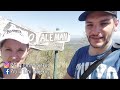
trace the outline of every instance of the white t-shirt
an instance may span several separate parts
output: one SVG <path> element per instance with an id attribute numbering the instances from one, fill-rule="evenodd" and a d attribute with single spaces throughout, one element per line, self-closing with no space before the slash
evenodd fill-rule
<path id="1" fill-rule="evenodd" d="M 23 67 L 21 70 L 21 72 L 18 78 L 19 79 L 30 79 L 29 74 L 29 72 L 26 67 Z"/>

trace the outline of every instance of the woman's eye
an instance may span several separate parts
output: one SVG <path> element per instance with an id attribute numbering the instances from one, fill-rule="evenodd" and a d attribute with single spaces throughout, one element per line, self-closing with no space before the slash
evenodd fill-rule
<path id="1" fill-rule="evenodd" d="M 4 49 L 7 51 L 11 51 L 11 49 Z"/>
<path id="2" fill-rule="evenodd" d="M 17 50 L 20 52 L 24 52 L 24 50 L 22 49 Z"/>

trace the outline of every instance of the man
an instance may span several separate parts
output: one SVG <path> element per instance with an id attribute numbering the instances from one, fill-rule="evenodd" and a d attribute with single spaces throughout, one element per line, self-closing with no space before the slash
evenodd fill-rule
<path id="1" fill-rule="evenodd" d="M 85 29 L 87 38 L 90 44 L 90 45 L 83 47 L 77 50 L 70 63 L 67 69 L 67 73 L 64 78 L 67 79 L 72 79 L 72 78 L 76 79 L 80 79 L 81 76 L 88 68 L 90 66 L 96 61 L 104 56 L 104 54 L 110 50 L 112 46 L 112 38 L 111 38 L 114 31 L 116 31 L 116 29 L 118 25 L 119 21 L 117 19 L 117 11 L 84 11 L 79 17 L 79 21 L 85 21 Z M 116 52 L 111 53 L 98 67 L 85 79 L 118 79 L 120 75 L 119 72 L 120 60 L 118 59 L 120 54 L 115 51 Z"/>

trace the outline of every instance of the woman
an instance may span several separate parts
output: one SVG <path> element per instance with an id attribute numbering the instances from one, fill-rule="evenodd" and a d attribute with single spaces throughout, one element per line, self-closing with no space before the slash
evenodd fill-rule
<path id="1" fill-rule="evenodd" d="M 23 64 L 28 54 L 30 49 L 29 46 L 29 42 L 28 33 L 24 31 L 20 30 L 16 30 L 12 29 L 14 30 L 6 30 L 4 34 L 1 36 L 0 45 L 1 53 L 1 57 L 3 61 L 3 65 L 4 64 L 0 71 L 1 71 L 0 76 L 1 77 L 5 79 L 38 79 L 40 78 L 38 74 L 35 73 L 35 69 L 31 66 L 29 65 L 25 65 Z"/>

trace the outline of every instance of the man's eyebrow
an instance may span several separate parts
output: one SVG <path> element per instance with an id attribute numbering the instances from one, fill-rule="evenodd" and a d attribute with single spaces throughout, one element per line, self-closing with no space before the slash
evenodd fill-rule
<path id="1" fill-rule="evenodd" d="M 111 20 L 109 19 L 105 19 L 103 20 L 99 21 L 101 22 L 107 22 Z M 87 24 L 92 23 L 92 21 L 86 21 Z"/>
<path id="2" fill-rule="evenodd" d="M 102 22 L 110 21 L 110 19 L 105 19 L 103 20 L 99 21 Z"/>
<path id="3" fill-rule="evenodd" d="M 86 21 L 87 24 L 92 23 L 91 21 Z"/>

